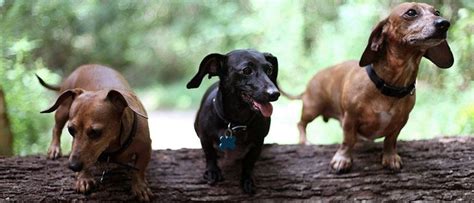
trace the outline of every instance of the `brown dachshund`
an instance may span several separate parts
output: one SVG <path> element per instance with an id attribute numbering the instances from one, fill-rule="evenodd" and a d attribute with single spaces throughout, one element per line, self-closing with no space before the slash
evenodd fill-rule
<path id="1" fill-rule="evenodd" d="M 380 137 L 385 137 L 382 162 L 383 166 L 393 170 L 399 170 L 402 166 L 402 160 L 397 153 L 396 144 L 398 134 L 407 122 L 409 114 L 415 103 L 415 83 L 421 58 L 425 57 L 441 68 L 450 68 L 455 60 L 446 41 L 446 37 L 450 22 L 440 16 L 439 12 L 430 5 L 422 3 L 403 3 L 393 9 L 389 17 L 379 22 L 371 34 L 366 48 L 359 62 L 355 61 L 350 61 L 339 64 L 324 70 L 315 75 L 309 83 L 305 92 L 296 98 L 301 98 L 303 102 L 301 119 L 298 125 L 301 143 L 306 143 L 306 125 L 321 114 L 326 122 L 330 117 L 339 120 L 343 129 L 343 142 L 331 161 L 331 167 L 338 173 L 348 171 L 352 164 L 352 149 L 358 138 L 373 140 Z"/>
<path id="2" fill-rule="evenodd" d="M 78 68 L 58 87 L 46 84 L 42 79 L 38 77 L 42 85 L 49 89 L 56 90 L 62 92 L 52 107 L 41 113 L 49 113 L 56 110 L 52 141 L 48 153 L 48 157 L 54 159 L 60 157 L 60 135 L 64 126 L 68 121 L 68 131 L 73 137 L 73 144 L 69 160 L 69 168 L 77 173 L 77 179 L 75 186 L 78 192 L 87 193 L 94 187 L 95 181 L 89 170 L 100 157 L 119 164 L 124 164 L 134 169 L 132 177 L 132 193 L 142 201 L 149 201 L 152 193 L 148 187 L 145 178 L 145 171 L 151 156 L 151 143 L 146 112 L 142 104 L 134 94 L 126 80 L 117 72 L 110 68 L 99 65 L 85 65 Z"/>

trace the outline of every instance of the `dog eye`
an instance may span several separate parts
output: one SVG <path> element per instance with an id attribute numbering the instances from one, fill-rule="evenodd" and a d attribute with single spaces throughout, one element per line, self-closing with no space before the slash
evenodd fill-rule
<path id="1" fill-rule="evenodd" d="M 242 74 L 247 75 L 253 74 L 252 73 L 252 69 L 250 67 L 246 67 L 242 70 Z"/>
<path id="2" fill-rule="evenodd" d="M 440 11 L 436 10 L 434 14 L 436 16 L 440 16 L 441 15 Z"/>
<path id="3" fill-rule="evenodd" d="M 71 136 L 74 137 L 76 132 L 75 133 L 75 129 L 72 127 L 68 127 L 68 131 Z"/>
<path id="4" fill-rule="evenodd" d="M 88 136 L 90 139 L 94 139 L 100 137 L 101 133 L 101 132 L 100 130 L 92 129 L 90 131 L 89 129 Z"/>
<path id="5" fill-rule="evenodd" d="M 412 9 L 410 9 L 404 14 L 410 17 L 415 17 L 417 14 L 416 10 Z"/>
<path id="6" fill-rule="evenodd" d="M 265 71 L 267 75 L 272 75 L 273 71 L 273 67 L 272 66 L 268 66 Z"/>

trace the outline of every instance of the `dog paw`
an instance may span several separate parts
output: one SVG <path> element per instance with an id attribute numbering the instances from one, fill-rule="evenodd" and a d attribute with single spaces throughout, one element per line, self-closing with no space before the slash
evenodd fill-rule
<path id="1" fill-rule="evenodd" d="M 308 146 L 312 144 L 307 140 L 306 139 L 304 140 L 299 140 L 298 144 L 304 146 Z"/>
<path id="2" fill-rule="evenodd" d="M 55 160 L 56 159 L 60 157 L 62 153 L 61 154 L 61 150 L 60 146 L 56 145 L 51 145 L 48 150 L 47 154 L 49 159 Z"/>
<path id="3" fill-rule="evenodd" d="M 349 157 L 336 153 L 332 159 L 330 163 L 331 167 L 335 172 L 339 174 L 348 172 L 351 168 L 352 164 L 352 159 Z"/>
<path id="4" fill-rule="evenodd" d="M 80 193 L 89 193 L 94 187 L 96 183 L 96 182 L 93 178 L 89 177 L 84 177 L 82 178 L 78 178 L 76 182 L 76 191 Z"/>
<path id="5" fill-rule="evenodd" d="M 207 169 L 204 174 L 203 177 L 207 182 L 209 185 L 213 185 L 223 180 L 223 177 L 221 173 L 220 169 L 216 168 L 218 169 Z"/>
<path id="6" fill-rule="evenodd" d="M 132 185 L 132 192 L 135 197 L 137 197 L 138 200 L 142 202 L 149 202 L 150 200 L 153 196 L 153 194 L 149 187 L 148 187 L 146 183 L 136 183 Z"/>
<path id="7" fill-rule="evenodd" d="M 382 164 L 384 168 L 387 168 L 394 171 L 398 171 L 402 168 L 403 164 L 401 158 L 398 154 L 394 153 L 396 154 L 384 154 L 382 160 Z"/>
<path id="8" fill-rule="evenodd" d="M 256 190 L 255 192 L 255 185 L 252 179 L 250 178 L 243 178 L 241 181 L 241 186 L 244 192 L 245 193 L 251 195 L 255 194 Z"/>

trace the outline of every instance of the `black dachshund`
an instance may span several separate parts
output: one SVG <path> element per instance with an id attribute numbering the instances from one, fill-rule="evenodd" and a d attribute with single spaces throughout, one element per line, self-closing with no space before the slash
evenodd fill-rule
<path id="1" fill-rule="evenodd" d="M 270 102 L 277 100 L 280 95 L 276 82 L 278 71 L 278 59 L 269 53 L 263 53 L 253 50 L 235 50 L 225 55 L 214 53 L 207 56 L 202 60 L 198 72 L 187 85 L 188 89 L 198 87 L 206 74 L 210 77 L 218 76 L 220 80 L 209 88 L 204 95 L 195 120 L 195 131 L 200 139 L 206 160 L 206 170 L 203 177 L 211 185 L 223 180 L 221 171 L 217 164 L 218 154 L 231 159 L 242 159 L 242 165 L 241 186 L 245 193 L 251 194 L 255 193 L 255 187 L 252 177 L 253 168 L 261 152 L 265 137 L 268 133 L 270 125 L 270 118 L 273 108 Z"/>

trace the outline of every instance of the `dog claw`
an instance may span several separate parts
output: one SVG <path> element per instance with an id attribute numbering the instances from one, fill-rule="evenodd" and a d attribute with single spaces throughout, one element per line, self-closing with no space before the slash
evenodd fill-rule
<path id="1" fill-rule="evenodd" d="M 96 182 L 95 181 L 93 178 L 78 178 L 76 182 L 76 191 L 80 193 L 87 193 L 91 191 L 95 185 Z"/>
<path id="2" fill-rule="evenodd" d="M 244 178 L 241 182 L 242 190 L 243 188 L 244 193 L 251 195 L 255 194 L 256 190 L 255 192 L 255 185 L 252 179 L 250 178 Z"/>
<path id="3" fill-rule="evenodd" d="M 132 191 L 133 195 L 137 197 L 139 201 L 144 202 L 149 202 L 152 197 L 153 197 L 153 193 L 152 192 L 146 184 L 147 183 L 137 183 L 132 185 Z"/>
<path id="4" fill-rule="evenodd" d="M 204 179 L 208 181 L 207 182 L 209 185 L 213 185 L 223 180 L 223 177 L 221 173 L 220 169 L 210 169 L 206 170 L 203 176 Z"/>
<path id="5" fill-rule="evenodd" d="M 58 159 L 61 155 L 62 155 L 60 146 L 51 145 L 48 150 L 48 158 L 54 160 Z"/>
<path id="6" fill-rule="evenodd" d="M 330 166 L 331 164 L 332 169 L 338 174 L 344 173 L 348 172 L 351 168 L 352 164 L 352 159 L 350 158 L 336 153 L 336 154 L 331 161 Z"/>
<path id="7" fill-rule="evenodd" d="M 400 171 L 403 165 L 403 163 L 400 156 L 399 155 L 395 153 L 396 154 L 391 154 L 383 155 L 382 163 L 383 167 L 394 171 Z"/>

